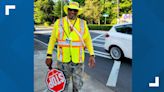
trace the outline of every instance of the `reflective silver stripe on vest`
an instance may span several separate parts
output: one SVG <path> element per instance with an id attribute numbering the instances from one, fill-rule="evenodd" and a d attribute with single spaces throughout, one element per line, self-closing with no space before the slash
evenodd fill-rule
<path id="1" fill-rule="evenodd" d="M 60 33 L 59 36 L 60 34 L 59 38 L 60 37 L 59 39 L 62 39 L 63 33 L 63 27 L 62 29 L 63 25 L 62 21 L 63 23 L 62 19 L 61 17 L 60 22 L 60 31 L 59 29 Z"/>
<path id="2" fill-rule="evenodd" d="M 72 42 L 72 46 L 83 46 L 82 42 Z"/>
<path id="3" fill-rule="evenodd" d="M 81 33 L 82 37 L 84 33 L 84 20 L 82 19 L 80 19 L 80 23 Z"/>
<path id="4" fill-rule="evenodd" d="M 59 48 L 60 54 L 59 60 L 62 61 L 62 48 L 61 47 Z"/>
<path id="5" fill-rule="evenodd" d="M 81 33 L 80 31 L 82 38 L 85 30 L 84 29 L 84 20 L 80 19 L 80 23 Z M 81 46 L 80 48 L 79 59 L 80 59 L 79 63 L 82 63 L 82 52 L 83 48 Z"/>
<path id="6" fill-rule="evenodd" d="M 58 45 L 60 46 L 61 45 L 66 46 L 70 46 L 70 44 L 69 42 L 65 41 L 58 41 Z M 71 46 L 82 46 L 84 45 L 80 42 L 72 42 L 72 45 Z"/>
<path id="7" fill-rule="evenodd" d="M 82 63 L 82 49 L 84 48 L 80 47 L 80 54 L 79 52 L 80 56 L 79 54 L 80 61 L 78 62 Z"/>
<path id="8" fill-rule="evenodd" d="M 59 39 L 62 40 L 63 36 L 62 38 L 63 34 L 63 27 L 62 29 L 63 25 L 63 22 L 61 17 L 59 21 L 60 21 L 59 28 L 60 26 L 59 32 L 60 30 Z M 60 52 L 59 56 L 59 60 L 62 61 L 63 55 L 62 57 L 63 52 L 62 54 L 62 49 L 63 48 L 59 47 L 59 52 Z"/>

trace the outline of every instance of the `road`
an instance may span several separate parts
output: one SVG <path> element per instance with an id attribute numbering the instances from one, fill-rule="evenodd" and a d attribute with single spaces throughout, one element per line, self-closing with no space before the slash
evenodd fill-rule
<path id="1" fill-rule="evenodd" d="M 104 50 L 103 45 L 104 47 L 104 32 L 97 32 L 91 31 L 93 32 L 90 32 L 93 42 L 93 44 L 95 52 L 96 67 L 93 69 L 88 68 L 87 63 L 88 63 L 87 60 L 89 59 L 89 55 L 87 51 L 86 50 L 85 67 L 85 72 L 89 75 L 93 77 L 104 85 L 106 85 L 109 75 L 113 66 L 114 62 L 110 57 L 108 53 Z M 117 81 L 117 83 L 116 87 L 110 87 L 113 91 L 118 92 L 131 92 L 132 90 L 132 60 L 128 59 L 124 59 L 121 64 Z M 36 34 L 34 35 L 34 39 L 41 42 L 43 44 L 48 44 L 49 39 L 50 35 L 45 33 L 41 33 L 43 34 Z"/>

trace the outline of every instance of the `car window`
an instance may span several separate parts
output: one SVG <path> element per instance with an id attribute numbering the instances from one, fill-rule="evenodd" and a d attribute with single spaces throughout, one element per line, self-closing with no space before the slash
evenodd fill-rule
<path id="1" fill-rule="evenodd" d="M 128 24 L 130 25 L 126 25 L 116 26 L 115 28 L 117 32 L 128 34 L 132 34 L 132 25 Z"/>

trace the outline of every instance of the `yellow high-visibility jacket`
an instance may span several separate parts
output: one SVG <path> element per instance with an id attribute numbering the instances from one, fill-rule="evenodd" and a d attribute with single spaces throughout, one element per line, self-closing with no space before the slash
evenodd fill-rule
<path id="1" fill-rule="evenodd" d="M 55 43 L 57 42 L 57 60 L 61 61 L 66 63 L 71 61 L 75 63 L 82 63 L 84 62 L 85 54 L 84 50 L 84 46 L 81 41 L 79 35 L 74 31 L 76 30 L 71 30 L 70 26 L 66 17 L 62 17 L 64 18 L 59 19 L 55 22 L 54 27 L 51 34 L 48 46 L 47 54 L 50 55 L 52 55 Z M 86 21 L 79 18 L 75 19 L 77 20 L 70 20 L 71 24 L 76 28 L 81 35 L 88 50 L 90 54 L 90 55 L 94 55 L 94 52 L 91 38 Z"/>

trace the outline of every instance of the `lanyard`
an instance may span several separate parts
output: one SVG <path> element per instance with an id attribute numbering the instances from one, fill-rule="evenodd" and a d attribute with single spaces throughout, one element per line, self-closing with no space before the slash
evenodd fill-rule
<path id="1" fill-rule="evenodd" d="M 69 24 L 75 31 L 79 36 L 81 41 L 82 41 L 83 46 L 85 47 L 85 45 L 84 40 L 83 40 L 81 35 L 77 30 L 71 23 L 68 18 L 69 17 L 66 17 Z"/>
<path id="2" fill-rule="evenodd" d="M 68 39 L 69 37 L 65 30 L 64 29 L 63 25 L 61 25 L 62 28 L 67 37 Z M 68 28 L 69 29 L 72 31 L 73 30 L 71 26 L 71 28 L 69 28 L 69 25 Z M 76 19 L 73 25 L 74 26 L 76 22 L 77 18 Z M 67 21 L 67 26 L 68 24 L 68 19 Z"/>
<path id="3" fill-rule="evenodd" d="M 73 30 L 73 29 L 70 25 L 69 27 L 68 21 L 67 19 L 67 22 L 68 30 L 69 28 L 71 33 Z M 73 24 L 73 28 L 76 22 L 77 18 L 76 19 L 74 23 Z"/>

